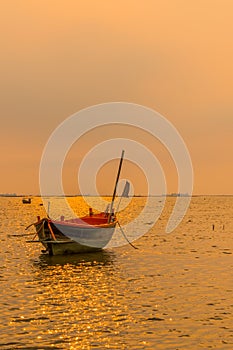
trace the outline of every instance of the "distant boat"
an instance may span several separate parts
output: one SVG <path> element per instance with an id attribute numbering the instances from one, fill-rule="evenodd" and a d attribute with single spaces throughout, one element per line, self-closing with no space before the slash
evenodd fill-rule
<path id="1" fill-rule="evenodd" d="M 117 218 L 113 211 L 113 206 L 116 194 L 117 186 L 121 170 L 124 154 L 123 150 L 120 161 L 113 194 L 110 206 L 111 207 L 104 212 L 95 214 L 90 207 L 89 210 L 89 215 L 79 218 L 67 219 L 66 221 L 62 215 L 60 220 L 53 220 L 49 218 L 42 218 L 38 217 L 38 221 L 28 226 L 27 229 L 34 224 L 38 240 L 32 240 L 27 242 L 40 242 L 45 248 L 44 252 L 53 255 L 79 253 L 97 251 L 103 249 L 108 244 L 112 237 L 117 223 Z"/>
<path id="2" fill-rule="evenodd" d="M 23 198 L 22 201 L 23 204 L 31 204 L 31 198 Z"/>
<path id="3" fill-rule="evenodd" d="M 128 198 L 129 197 L 130 185 L 130 184 L 127 180 L 122 194 L 122 197 Z"/>

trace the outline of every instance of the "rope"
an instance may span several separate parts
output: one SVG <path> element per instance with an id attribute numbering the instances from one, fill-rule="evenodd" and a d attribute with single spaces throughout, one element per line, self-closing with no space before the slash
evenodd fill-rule
<path id="1" fill-rule="evenodd" d="M 123 230 L 118 220 L 117 223 L 119 226 L 121 232 L 123 236 L 130 245 L 135 249 L 140 249 L 138 248 L 131 243 L 128 239 Z"/>

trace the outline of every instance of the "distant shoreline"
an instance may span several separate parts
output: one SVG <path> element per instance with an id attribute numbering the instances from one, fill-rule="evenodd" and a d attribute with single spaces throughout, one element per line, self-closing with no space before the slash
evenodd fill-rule
<path id="1" fill-rule="evenodd" d="M 59 198 L 74 197 L 112 197 L 112 195 L 110 194 L 96 195 L 85 194 L 87 195 L 76 194 L 72 195 L 73 194 L 61 195 L 49 195 L 43 196 L 36 194 L 37 195 L 29 194 L 31 195 L 23 194 L 0 194 L 0 197 L 5 198 L 28 198 L 39 197 L 37 198 L 46 197 L 50 197 L 48 198 L 55 197 Z M 129 198 L 135 198 L 140 197 L 144 198 L 147 197 L 164 197 L 179 198 L 198 197 L 219 197 L 217 196 L 225 197 L 229 197 L 233 196 L 233 194 L 194 194 L 190 195 L 184 194 L 175 194 L 171 193 L 173 194 L 165 194 L 145 195 L 137 195 L 129 196 Z M 122 195 L 118 195 L 119 198 Z"/>

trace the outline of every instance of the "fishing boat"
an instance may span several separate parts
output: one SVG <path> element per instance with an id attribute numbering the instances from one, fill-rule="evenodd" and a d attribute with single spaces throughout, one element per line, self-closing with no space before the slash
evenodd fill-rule
<path id="1" fill-rule="evenodd" d="M 62 215 L 59 220 L 53 220 L 48 217 L 42 219 L 38 216 L 36 222 L 28 226 L 26 229 L 33 225 L 35 226 L 36 232 L 34 239 L 26 242 L 34 243 L 39 242 L 46 248 L 41 252 L 54 255 L 91 252 L 101 250 L 108 244 L 112 237 L 117 223 L 118 223 L 117 218 L 114 212 L 113 208 L 117 186 L 119 179 L 123 160 L 124 152 L 123 150 L 120 161 L 111 203 L 108 209 L 104 212 L 98 213 L 94 213 L 90 207 L 89 210 L 89 214 L 83 217 L 70 219 L 66 219 Z"/>
<path id="2" fill-rule="evenodd" d="M 23 198 L 22 201 L 23 204 L 31 204 L 31 198 Z"/>
<path id="3" fill-rule="evenodd" d="M 113 213 L 110 219 L 110 214 L 105 212 L 101 213 L 93 214 L 90 209 L 91 214 L 84 217 L 64 220 L 64 216 L 59 219 L 61 220 L 52 220 L 48 218 L 42 218 L 38 217 L 38 221 L 34 224 L 38 240 L 33 240 L 29 242 L 41 242 L 45 249 L 43 252 L 52 255 L 66 254 L 79 253 L 83 253 L 101 250 L 103 248 L 108 244 L 111 239 L 114 232 L 117 221 L 116 217 Z"/>

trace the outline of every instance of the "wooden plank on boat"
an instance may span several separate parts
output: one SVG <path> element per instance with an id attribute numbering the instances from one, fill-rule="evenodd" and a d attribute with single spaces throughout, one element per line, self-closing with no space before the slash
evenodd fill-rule
<path id="1" fill-rule="evenodd" d="M 34 243 L 43 242 L 41 240 L 27 240 L 26 243 Z"/>
<path id="2" fill-rule="evenodd" d="M 52 240 L 48 241 L 46 240 L 41 241 L 44 243 L 60 244 L 74 243 L 76 242 L 69 240 L 62 240 L 64 241 L 60 240 L 54 240 L 56 241 Z"/>
<path id="3" fill-rule="evenodd" d="M 75 243 L 74 241 L 68 240 L 62 240 L 64 241 L 60 240 L 28 240 L 25 242 L 30 243 L 36 243 L 40 242 L 44 243 L 48 244 L 46 243 L 60 244 Z"/>

